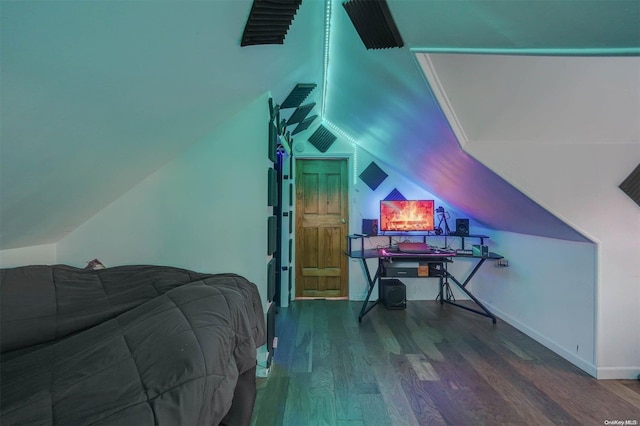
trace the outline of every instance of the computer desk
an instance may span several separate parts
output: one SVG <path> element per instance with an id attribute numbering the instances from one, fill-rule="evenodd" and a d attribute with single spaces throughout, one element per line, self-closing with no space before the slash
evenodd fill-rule
<path id="1" fill-rule="evenodd" d="M 458 254 L 454 252 L 444 251 L 429 253 L 406 253 L 396 252 L 383 248 L 369 249 L 357 251 L 349 251 L 345 253 L 349 258 L 359 259 L 364 269 L 368 285 L 367 294 L 362 306 L 358 319 L 360 323 L 363 317 L 381 301 L 380 279 L 384 273 L 383 262 L 396 260 L 415 261 L 423 263 L 439 265 L 442 272 L 439 276 L 420 276 L 411 278 L 439 278 L 439 291 L 436 299 L 442 304 L 447 303 L 492 319 L 494 325 L 497 321 L 496 316 L 487 309 L 472 293 L 467 286 L 480 267 L 489 259 L 496 260 L 504 257 L 490 251 L 487 256 L 475 256 L 467 254 Z M 454 259 L 469 259 L 476 260 L 475 266 L 461 282 L 452 274 L 448 270 L 447 265 L 454 262 Z M 478 306 L 480 310 L 457 303 L 450 289 L 449 279 Z M 373 259 L 377 259 L 377 268 L 373 277 L 367 264 L 367 259 Z M 376 284 L 378 285 L 378 299 L 374 301 L 369 301 Z"/>

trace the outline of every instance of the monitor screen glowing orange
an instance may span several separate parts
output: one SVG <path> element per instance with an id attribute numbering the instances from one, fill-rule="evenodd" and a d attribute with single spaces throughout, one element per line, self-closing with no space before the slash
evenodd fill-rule
<path id="1" fill-rule="evenodd" d="M 380 203 L 380 231 L 387 231 L 406 232 L 419 231 L 430 231 L 434 230 L 434 200 L 400 200 L 390 201 L 382 200 Z"/>

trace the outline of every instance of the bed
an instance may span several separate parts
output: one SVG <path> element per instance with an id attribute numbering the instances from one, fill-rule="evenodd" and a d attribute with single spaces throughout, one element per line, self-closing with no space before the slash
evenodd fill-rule
<path id="1" fill-rule="evenodd" d="M 250 423 L 255 396 L 256 348 L 264 344 L 266 339 L 261 298 L 255 284 L 236 274 L 204 274 L 173 267 L 140 265 L 115 267 L 99 270 L 86 270 L 64 265 L 30 266 L 0 270 L 0 410 L 0 424 L 85 425 L 241 425 Z"/>

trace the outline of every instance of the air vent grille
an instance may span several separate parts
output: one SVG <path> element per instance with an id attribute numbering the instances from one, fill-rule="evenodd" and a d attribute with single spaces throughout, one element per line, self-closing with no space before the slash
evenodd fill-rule
<path id="1" fill-rule="evenodd" d="M 315 89 L 316 85 L 315 83 L 298 83 L 283 102 L 280 107 L 282 109 L 292 108 L 296 108 L 300 106 L 310 93 Z"/>
<path id="2" fill-rule="evenodd" d="M 397 47 L 403 47 L 404 43 L 397 27 L 394 21 L 386 1 L 382 0 L 350 0 L 342 3 L 355 28 L 367 49 L 381 49 Z"/>
<path id="3" fill-rule="evenodd" d="M 324 126 L 320 125 L 308 139 L 311 144 L 317 149 L 321 152 L 326 152 L 335 141 L 337 137 L 334 135 L 327 129 Z"/>
<path id="4" fill-rule="evenodd" d="M 241 46 L 272 44 L 283 44 L 288 30 L 300 5 L 303 0 L 254 0 L 242 37 Z"/>
<path id="5" fill-rule="evenodd" d="M 640 164 L 634 169 L 634 170 L 618 187 L 628 196 L 640 207 Z"/>

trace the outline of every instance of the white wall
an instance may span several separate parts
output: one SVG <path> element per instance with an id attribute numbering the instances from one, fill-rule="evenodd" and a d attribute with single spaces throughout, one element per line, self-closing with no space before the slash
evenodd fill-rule
<path id="1" fill-rule="evenodd" d="M 490 263 L 480 269 L 472 284 L 474 293 L 488 308 L 501 318 L 590 374 L 596 377 L 595 354 L 595 324 L 596 264 L 597 250 L 595 244 L 574 242 L 506 232 L 487 231 L 491 236 L 491 250 L 504 255 L 510 267 L 500 267 Z"/>
<path id="2" fill-rule="evenodd" d="M 637 165 L 640 160 L 640 141 L 626 144 L 552 144 L 541 146 L 484 143 L 473 146 L 473 154 L 545 207 L 597 243 L 597 252 L 596 339 L 595 362 L 598 378 L 635 378 L 640 371 L 640 272 L 640 208 L 617 187 Z M 545 315 L 562 320 L 567 317 L 566 309 L 544 305 Z M 556 260 L 558 270 L 564 269 L 564 256 Z M 583 297 L 577 293 L 570 298 Z"/>
<path id="3" fill-rule="evenodd" d="M 270 164 L 267 158 L 268 95 L 265 94 L 246 107 L 243 111 L 141 182 L 58 243 L 57 248 L 58 262 L 81 267 L 87 259 L 98 258 L 107 266 L 130 264 L 151 264 L 175 266 L 208 273 L 238 273 L 255 283 L 266 301 L 267 217 L 273 209 L 267 206 L 267 169 Z"/>
<path id="4" fill-rule="evenodd" d="M 28 265 L 49 265 L 57 263 L 56 258 L 56 244 L 48 244 L 44 245 L 34 246 L 22 248 L 1 250 L 0 253 L 0 268 L 9 268 Z M 93 259 L 86 259 L 87 262 Z"/>

